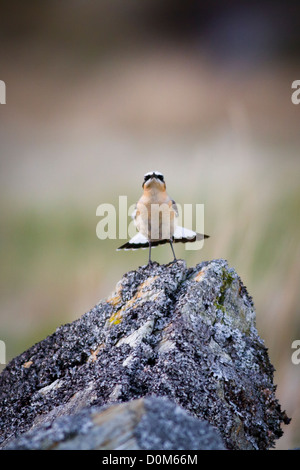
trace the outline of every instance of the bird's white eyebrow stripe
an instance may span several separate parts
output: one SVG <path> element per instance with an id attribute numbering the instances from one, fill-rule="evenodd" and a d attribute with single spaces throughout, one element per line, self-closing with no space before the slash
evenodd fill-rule
<path id="1" fill-rule="evenodd" d="M 144 175 L 144 179 L 147 175 L 148 176 L 153 174 L 163 176 L 163 174 L 157 171 L 151 171 L 147 173 Z"/>

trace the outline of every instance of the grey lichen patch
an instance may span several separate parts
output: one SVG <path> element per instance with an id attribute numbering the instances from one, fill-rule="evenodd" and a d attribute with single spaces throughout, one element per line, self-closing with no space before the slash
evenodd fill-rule
<path id="1" fill-rule="evenodd" d="M 162 353 L 171 351 L 172 349 L 176 348 L 176 346 L 175 342 L 165 337 L 158 343 L 156 351 L 161 354 L 163 354 Z"/>
<path id="2" fill-rule="evenodd" d="M 41 395 L 46 395 L 52 391 L 57 389 L 63 386 L 63 381 L 59 379 L 56 379 L 55 381 L 39 390 L 38 389 L 38 393 L 43 394 Z"/>
<path id="3" fill-rule="evenodd" d="M 102 406 L 112 402 L 125 402 L 148 395 L 167 396 L 195 417 L 206 420 L 219 429 L 227 448 L 242 449 L 250 448 L 261 449 L 272 447 L 276 439 L 282 435 L 281 425 L 289 421 L 276 399 L 273 381 L 273 369 L 263 342 L 259 336 L 255 324 L 255 313 L 252 300 L 237 274 L 223 259 L 202 263 L 189 270 L 183 260 L 164 265 L 143 266 L 124 275 L 117 285 L 115 292 L 74 322 L 60 327 L 51 335 L 10 362 L 0 377 L 0 442 L 4 442 L 31 429 L 34 423 L 43 423 L 91 406 Z"/>
<path id="4" fill-rule="evenodd" d="M 154 324 L 154 320 L 153 318 L 149 320 L 144 324 L 137 330 L 133 331 L 134 332 L 129 335 L 121 338 L 116 344 L 116 346 L 119 346 L 123 344 L 128 344 L 133 348 L 138 346 L 139 344 L 146 336 L 151 334 L 153 330 Z"/>
<path id="5" fill-rule="evenodd" d="M 144 402 L 145 410 L 135 430 L 137 441 L 140 447 L 147 450 L 158 450 L 162 449 L 171 450 L 225 450 L 224 445 L 217 429 L 211 426 L 205 421 L 201 421 L 189 415 L 181 408 L 166 399 L 159 399 L 152 397 L 148 397 Z"/>
<path id="6" fill-rule="evenodd" d="M 220 357 L 220 361 L 224 364 L 228 363 L 228 364 L 232 363 L 232 359 L 231 358 L 215 340 L 212 336 L 210 339 L 209 346 L 212 352 L 218 357 Z"/>
<path id="7" fill-rule="evenodd" d="M 118 325 L 122 321 L 123 317 L 127 315 L 131 310 L 142 306 L 146 302 L 155 302 L 158 298 L 165 291 L 162 289 L 157 289 L 153 288 L 154 283 L 158 276 L 148 278 L 140 284 L 138 286 L 135 293 L 132 298 L 128 299 L 126 295 L 124 296 L 127 300 L 124 302 L 121 301 L 123 291 L 122 287 L 122 283 L 118 283 L 118 285 L 115 294 L 114 292 L 108 300 L 108 302 L 114 306 L 116 305 L 120 308 L 113 312 L 111 316 L 106 323 L 106 327 L 110 328 L 114 325 Z M 120 307 L 121 303 L 123 305 Z"/>

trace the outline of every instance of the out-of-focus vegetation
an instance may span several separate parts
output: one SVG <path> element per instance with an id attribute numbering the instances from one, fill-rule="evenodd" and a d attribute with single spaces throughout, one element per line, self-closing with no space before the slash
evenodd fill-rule
<path id="1" fill-rule="evenodd" d="M 147 251 L 115 252 L 123 240 L 99 240 L 96 236 L 96 207 L 103 202 L 115 204 L 118 212 L 118 195 L 128 195 L 128 207 L 139 199 L 144 172 L 154 169 L 164 173 L 170 195 L 180 203 L 205 203 L 205 232 L 211 235 L 201 251 L 189 251 L 176 243 L 175 252 L 191 266 L 205 259 L 225 258 L 237 271 L 253 297 L 257 314 L 257 327 L 269 350 L 278 386 L 278 398 L 292 420 L 277 448 L 299 447 L 300 399 L 300 367 L 291 363 L 291 342 L 300 338 L 300 218 L 299 156 L 300 144 L 300 108 L 291 103 L 291 83 L 298 77 L 299 31 L 295 7 L 288 2 L 283 9 L 275 1 L 271 13 L 264 2 L 217 8 L 204 1 L 198 8 L 188 2 L 182 7 L 180 2 L 122 2 L 79 2 L 75 1 L 21 4 L 18 16 L 11 12 L 0 31 L 0 77 L 7 85 L 7 104 L 0 107 L 1 210 L 0 241 L 1 266 L 0 279 L 0 339 L 6 342 L 7 361 L 55 330 L 60 324 L 74 320 L 109 294 L 124 273 L 146 262 Z M 169 246 L 153 249 L 153 258 L 163 264 L 172 259 Z"/>

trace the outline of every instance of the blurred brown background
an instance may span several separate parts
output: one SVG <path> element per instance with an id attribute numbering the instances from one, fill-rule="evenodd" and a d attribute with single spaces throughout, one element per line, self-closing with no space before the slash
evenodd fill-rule
<path id="1" fill-rule="evenodd" d="M 205 231 L 212 236 L 201 251 L 188 251 L 176 244 L 176 253 L 191 266 L 203 260 L 225 258 L 238 272 L 254 299 L 259 333 L 264 340 L 275 368 L 278 398 L 292 420 L 277 445 L 278 449 L 300 446 L 300 365 L 292 365 L 292 341 L 300 339 L 299 292 L 300 262 L 300 186 L 300 107 L 291 103 L 292 82 L 300 78 L 299 59 L 300 47 L 299 8 L 296 2 L 224 2 L 163 0 L 44 1 L 6 2 L 1 8 L 0 31 L 0 79 L 6 81 L 6 105 L 0 105 L 1 270 L 0 337 L 6 344 L 7 361 L 55 330 L 59 325 L 76 319 L 109 294 L 124 273 L 146 262 L 147 251 L 115 252 L 120 240 L 100 241 L 96 236 L 96 207 L 103 202 L 117 204 L 119 195 L 127 195 L 129 206 L 140 197 L 143 173 L 154 169 L 164 173 L 169 193 L 180 203 L 205 203 Z M 171 251 L 164 246 L 153 250 L 153 257 L 161 263 L 171 261 Z"/>

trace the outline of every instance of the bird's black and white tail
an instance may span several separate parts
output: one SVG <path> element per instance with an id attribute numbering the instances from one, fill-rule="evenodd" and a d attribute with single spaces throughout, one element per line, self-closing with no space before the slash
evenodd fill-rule
<path id="1" fill-rule="evenodd" d="M 199 234 L 191 230 L 187 229 L 183 227 L 177 226 L 174 233 L 172 241 L 176 243 L 181 242 L 183 243 L 199 241 L 205 239 L 210 237 L 204 234 Z M 135 236 L 123 245 L 118 248 L 117 251 L 124 249 L 125 250 L 134 250 L 142 248 L 143 249 L 149 247 L 149 240 L 139 232 Z M 164 239 L 162 240 L 155 240 L 151 241 L 151 248 L 156 246 L 165 244 L 171 241 L 168 239 Z"/>

